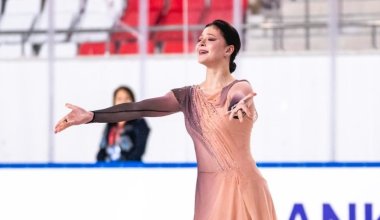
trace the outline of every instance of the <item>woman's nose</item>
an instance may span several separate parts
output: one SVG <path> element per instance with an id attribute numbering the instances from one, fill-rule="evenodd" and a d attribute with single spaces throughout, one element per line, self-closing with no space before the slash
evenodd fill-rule
<path id="1" fill-rule="evenodd" d="M 200 46 L 205 46 L 205 40 L 200 40 L 199 45 Z"/>

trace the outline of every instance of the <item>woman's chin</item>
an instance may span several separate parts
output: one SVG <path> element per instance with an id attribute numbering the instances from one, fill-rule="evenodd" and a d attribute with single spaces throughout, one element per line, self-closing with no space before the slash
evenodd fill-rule
<path id="1" fill-rule="evenodd" d="M 207 61 L 206 60 L 202 58 L 198 58 L 198 63 L 205 65 L 207 64 Z"/>

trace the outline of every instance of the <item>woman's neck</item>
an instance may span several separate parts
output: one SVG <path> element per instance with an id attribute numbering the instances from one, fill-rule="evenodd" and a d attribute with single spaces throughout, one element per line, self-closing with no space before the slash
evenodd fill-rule
<path id="1" fill-rule="evenodd" d="M 227 85 L 236 79 L 230 74 L 232 73 L 230 73 L 228 68 L 207 68 L 206 77 L 205 81 L 201 84 L 201 88 L 207 90 L 215 90 L 220 89 Z"/>
<path id="2" fill-rule="evenodd" d="M 122 121 L 117 123 L 118 125 L 118 127 L 123 127 L 124 126 L 126 122 L 125 121 Z"/>

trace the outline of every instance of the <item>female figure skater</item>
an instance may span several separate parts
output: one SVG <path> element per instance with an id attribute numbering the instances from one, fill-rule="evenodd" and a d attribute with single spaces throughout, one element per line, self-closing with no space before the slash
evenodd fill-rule
<path id="1" fill-rule="evenodd" d="M 56 124 L 55 132 L 59 132 L 73 125 L 97 122 L 112 122 L 127 121 L 143 117 L 155 117 L 168 115 L 181 111 L 185 117 L 185 124 L 188 132 L 194 142 L 198 167 L 198 174 L 196 187 L 194 220 L 275 220 L 276 216 L 272 199 L 265 180 L 260 173 L 250 152 L 250 139 L 252 128 L 257 116 L 253 100 L 254 92 L 247 81 L 235 79 L 231 74 L 236 68 L 234 61 L 241 45 L 238 33 L 231 25 L 222 20 L 215 20 L 204 28 L 196 47 L 199 62 L 207 67 L 206 79 L 198 85 L 184 87 L 172 90 L 162 97 L 153 98 L 134 103 L 126 103 L 95 111 L 88 111 L 70 104 L 65 105 L 72 110 Z"/>

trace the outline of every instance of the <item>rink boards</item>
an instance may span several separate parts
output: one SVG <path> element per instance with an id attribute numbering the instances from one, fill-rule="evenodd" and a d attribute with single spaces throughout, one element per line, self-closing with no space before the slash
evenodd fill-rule
<path id="1" fill-rule="evenodd" d="M 112 164 L 74 164 L 0 164 L 0 219 L 93 219 L 117 219 L 148 220 L 152 219 L 181 220 L 192 219 L 194 204 L 194 197 L 196 178 L 196 164 L 186 163 L 163 164 L 159 163 L 144 164 L 140 163 Z M 258 165 L 263 175 L 267 180 L 276 207 L 279 220 L 286 219 L 322 219 L 377 220 L 380 216 L 380 163 L 259 163 Z"/>

